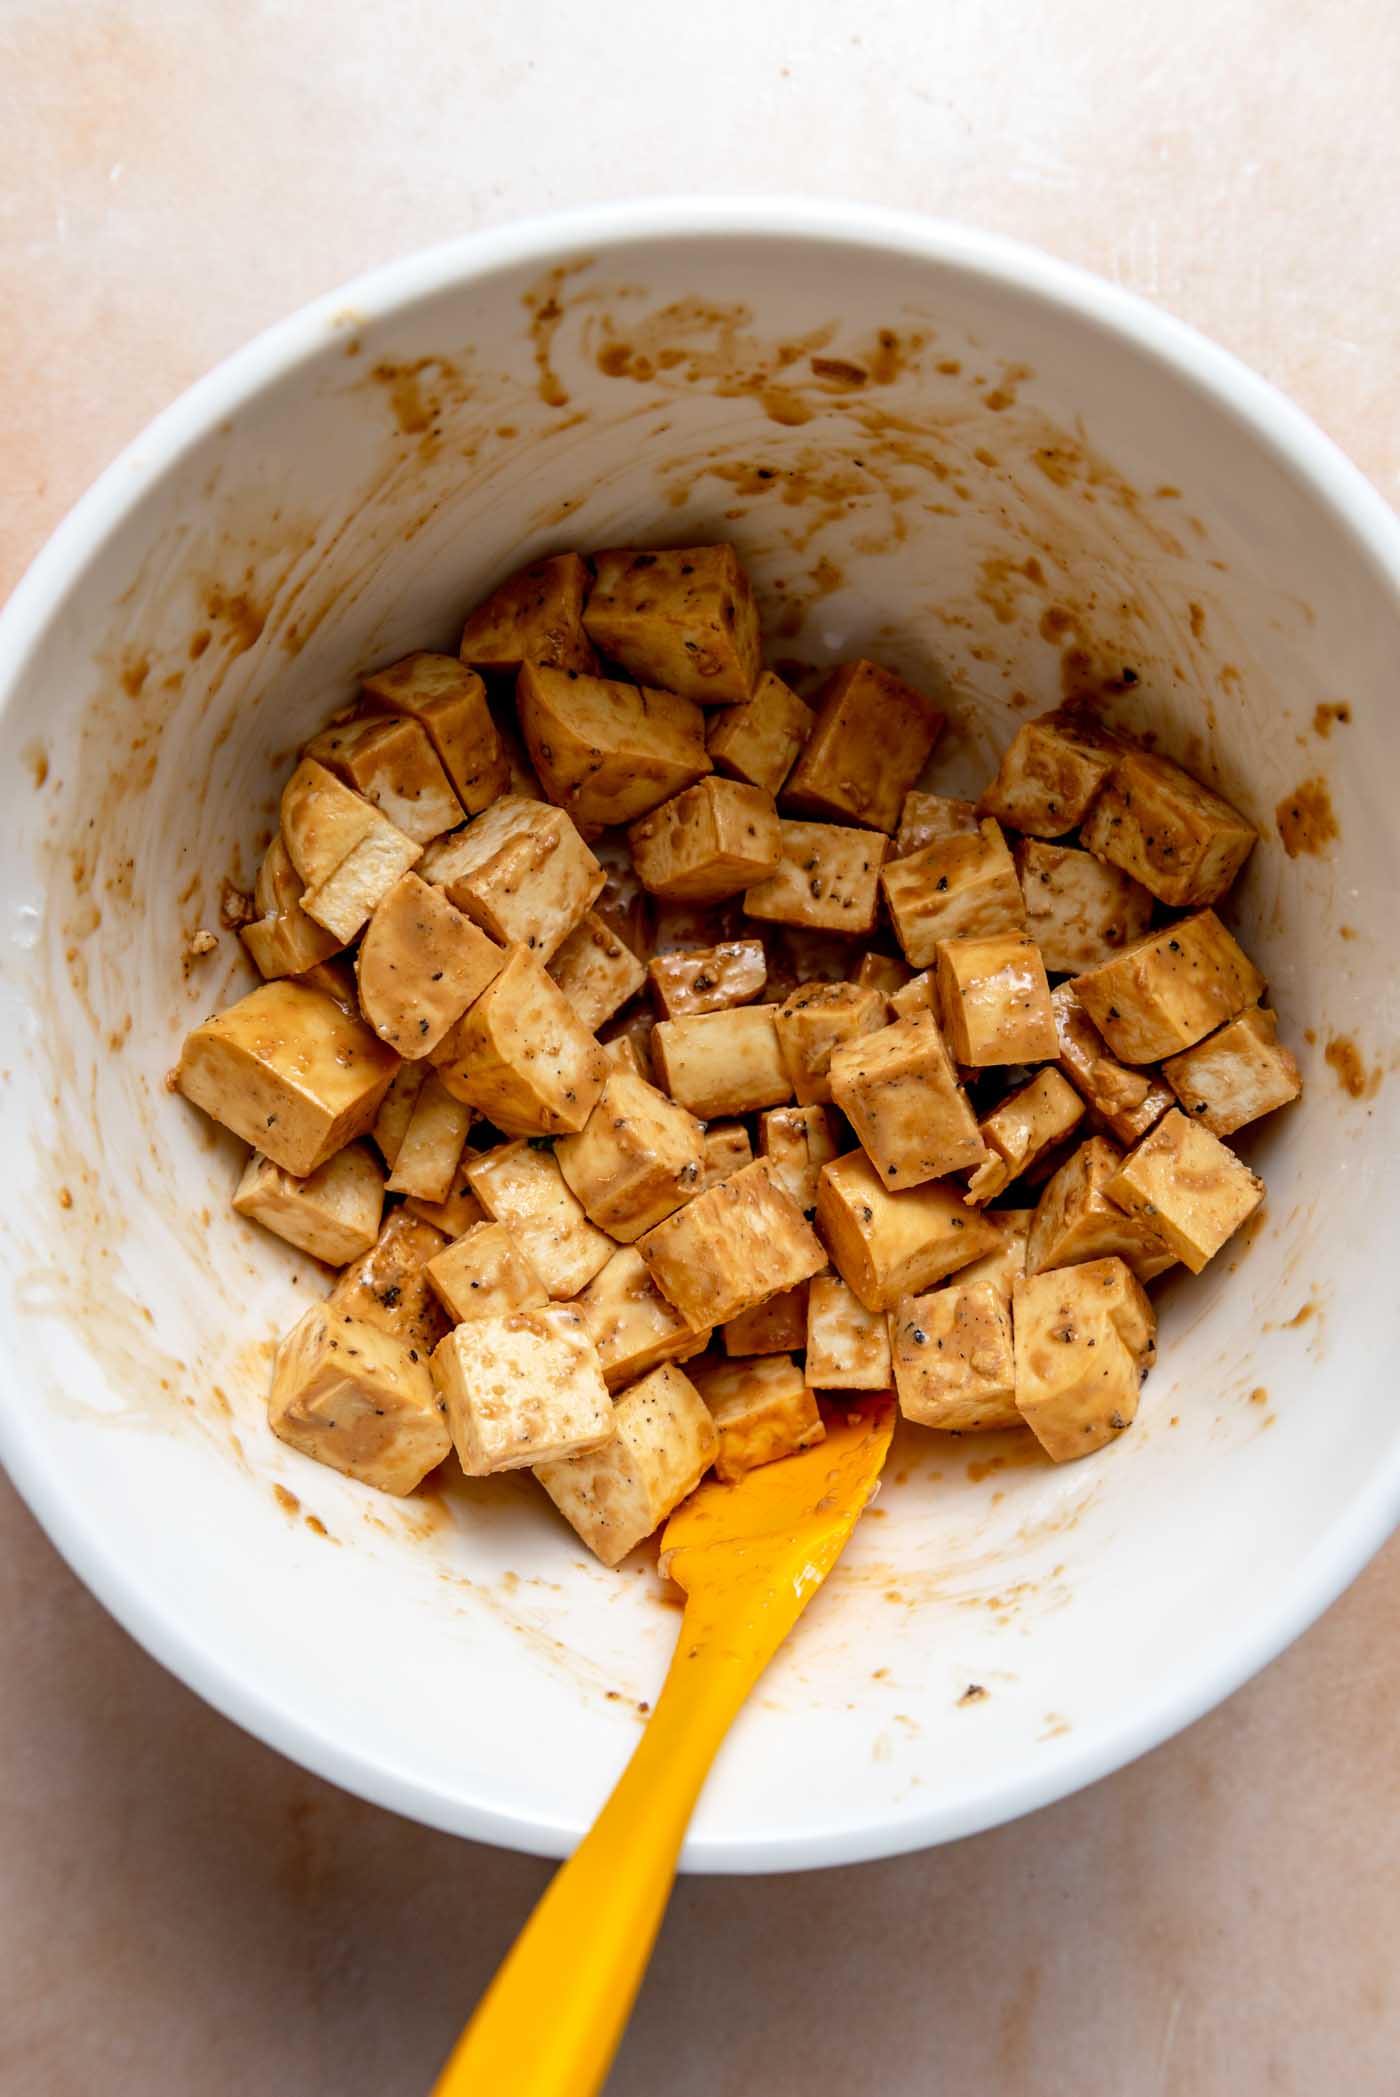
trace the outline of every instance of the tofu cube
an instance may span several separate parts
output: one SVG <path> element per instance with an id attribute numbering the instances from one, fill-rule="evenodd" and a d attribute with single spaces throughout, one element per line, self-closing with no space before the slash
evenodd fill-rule
<path id="1" fill-rule="evenodd" d="M 839 1154 L 841 1146 L 840 1120 L 832 1109 L 819 1104 L 774 1109 L 762 1114 L 759 1121 L 759 1149 L 774 1180 L 808 1217 L 814 1211 L 821 1168 Z"/>
<path id="2" fill-rule="evenodd" d="M 430 1073 L 417 1093 L 409 1120 L 396 1151 L 387 1188 L 429 1202 L 443 1202 L 451 1192 L 461 1161 L 472 1117 L 470 1108 L 453 1096 L 434 1073 Z"/>
<path id="3" fill-rule="evenodd" d="M 960 1064 L 976 1068 L 1045 1061 L 1055 1057 L 1057 1041 L 1048 982 L 1038 949 L 1024 936 L 1012 934 L 995 938 L 942 941 L 937 950 L 935 980 L 940 1013 L 950 1049 Z"/>
<path id="4" fill-rule="evenodd" d="M 820 1443 L 826 1434 L 813 1391 L 807 1385 L 802 1370 L 788 1356 L 775 1354 L 760 1360 L 697 1363 L 690 1373 L 715 1423 L 720 1441 L 713 1465 L 718 1479 L 731 1484 L 754 1469 Z"/>
<path id="5" fill-rule="evenodd" d="M 773 1018 L 782 1063 L 789 1081 L 789 1091 L 801 1106 L 829 1104 L 832 1099 L 830 1068 L 834 1054 L 882 1030 L 887 1022 L 886 1000 L 879 991 L 849 983 L 808 983 L 791 993 Z"/>
<path id="6" fill-rule="evenodd" d="M 945 716 L 931 701 L 892 672 L 867 660 L 839 665 L 822 687 L 814 728 L 787 782 L 786 797 L 792 806 L 893 834 L 899 821 L 905 797 L 914 786 L 943 727 Z"/>
<path id="7" fill-rule="evenodd" d="M 662 1085 L 682 1107 L 702 1119 L 750 1112 L 789 1101 L 793 1087 L 779 1050 L 777 1030 L 771 1008 L 756 1005 L 657 1023 L 652 1036 L 652 1055 Z"/>
<path id="8" fill-rule="evenodd" d="M 809 1284 L 805 1377 L 814 1389 L 888 1390 L 892 1383 L 892 1359 L 887 1317 L 883 1312 L 867 1310 L 846 1282 L 838 1276 L 818 1275 Z"/>
<path id="9" fill-rule="evenodd" d="M 891 1017 L 895 1019 L 912 1018 L 927 1014 L 938 1015 L 938 1005 L 934 969 L 931 967 L 912 976 L 894 992 L 890 994 L 888 1000 Z"/>
<path id="10" fill-rule="evenodd" d="M 826 1165 L 819 1178 L 816 1224 L 836 1269 L 868 1311 L 892 1310 L 901 1297 L 919 1293 L 997 1247 L 1001 1239 L 994 1223 L 964 1202 L 960 1187 L 937 1181 L 897 1192 L 888 1191 L 866 1154 L 858 1149 Z"/>
<path id="11" fill-rule="evenodd" d="M 761 673 L 751 698 L 712 714 L 707 735 L 708 752 L 716 771 L 777 796 L 812 729 L 814 717 L 806 705 L 771 671 Z"/>
<path id="12" fill-rule="evenodd" d="M 958 1281 L 966 1283 L 990 1282 L 1009 1304 L 1015 1281 L 1025 1276 L 1029 1233 L 1034 1214 L 1032 1209 L 1001 1209 L 986 1211 L 987 1220 L 1000 1233 L 1000 1243 L 992 1250 L 959 1271 Z"/>
<path id="13" fill-rule="evenodd" d="M 1193 1273 L 1199 1273 L 1265 1198 L 1263 1182 L 1212 1133 L 1174 1108 L 1143 1138 L 1104 1187 L 1110 1200 L 1148 1225 Z"/>
<path id="14" fill-rule="evenodd" d="M 342 1270 L 326 1301 L 330 1311 L 347 1312 L 415 1349 L 425 1362 L 448 1328 L 448 1320 L 430 1286 L 426 1272 L 427 1263 L 449 1242 L 443 1233 L 400 1207 L 389 1213 L 374 1245 Z"/>
<path id="15" fill-rule="evenodd" d="M 1061 984 L 1052 993 L 1051 1001 L 1056 1027 L 1058 1048 L 1057 1063 L 1121 1146 L 1128 1147 L 1141 1138 L 1172 1103 L 1172 1093 L 1149 1072 L 1133 1070 L 1116 1061 L 1070 984 Z"/>
<path id="16" fill-rule="evenodd" d="M 348 954 L 341 953 L 315 964 L 301 975 L 300 980 L 309 987 L 318 990 L 332 999 L 342 1010 L 355 1017 L 362 1017 L 353 962 Z"/>
<path id="17" fill-rule="evenodd" d="M 305 756 L 320 763 L 375 806 L 401 832 L 421 845 L 460 824 L 466 815 L 423 724 L 405 715 L 387 719 L 381 715 L 347 720 L 324 731 L 306 746 Z"/>
<path id="18" fill-rule="evenodd" d="M 575 1301 L 597 1349 L 604 1377 L 610 1392 L 627 1385 L 665 1360 L 686 1360 L 702 1351 L 711 1337 L 707 1329 L 697 1333 L 657 1289 L 636 1246 L 620 1247 Z"/>
<path id="19" fill-rule="evenodd" d="M 847 982 L 851 976 L 852 946 L 849 940 L 836 933 L 797 926 L 774 926 L 763 933 L 768 960 L 768 982 L 764 1002 L 780 1005 L 794 991 L 808 984 Z"/>
<path id="20" fill-rule="evenodd" d="M 356 970 L 360 1010 L 379 1037 L 404 1058 L 414 1062 L 431 1056 L 461 1016 L 502 969 L 507 953 L 449 901 L 443 892 L 408 871 L 375 907 L 358 951 Z"/>
<path id="21" fill-rule="evenodd" d="M 1127 1214 L 1106 1193 L 1123 1164 L 1123 1154 L 1105 1138 L 1094 1136 L 1078 1147 L 1046 1184 L 1034 1213 L 1026 1248 L 1025 1271 L 1031 1274 L 1109 1257 L 1119 1257 L 1143 1285 L 1175 1264 L 1176 1257 L 1148 1221 Z"/>
<path id="22" fill-rule="evenodd" d="M 476 672 L 450 656 L 418 651 L 362 679 L 362 694 L 367 703 L 385 713 L 412 718 L 426 731 L 461 806 L 470 817 L 479 814 L 506 791 L 511 772 L 506 748 L 489 709 L 485 687 Z"/>
<path id="23" fill-rule="evenodd" d="M 606 878 L 567 813 L 545 803 L 508 796 L 497 801 L 463 831 L 436 842 L 424 856 L 420 871 L 424 879 L 443 889 L 450 901 L 499 942 L 523 945 L 546 963 L 595 903 Z"/>
<path id="24" fill-rule="evenodd" d="M 1291 1052 L 1277 1040 L 1277 1015 L 1267 1007 L 1253 1006 L 1193 1047 L 1163 1063 L 1162 1074 L 1186 1113 L 1198 1125 L 1222 1137 L 1300 1097 L 1302 1088 L 1298 1066 Z"/>
<path id="25" fill-rule="evenodd" d="M 863 955 L 852 979 L 861 988 L 875 988 L 889 1000 L 913 979 L 908 965 L 899 958 L 875 952 L 868 952 Z"/>
<path id="26" fill-rule="evenodd" d="M 974 836 L 978 834 L 980 820 L 976 804 L 969 801 L 914 790 L 904 797 L 890 858 L 905 858 L 936 841 L 955 836 Z"/>
<path id="27" fill-rule="evenodd" d="M 383 821 L 324 882 L 303 894 L 302 904 L 306 914 L 332 931 L 341 945 L 358 935 L 379 903 L 420 855 L 421 850 Z"/>
<path id="28" fill-rule="evenodd" d="M 989 1155 L 968 1183 L 968 1201 L 979 1204 L 992 1200 L 1074 1130 L 1084 1115 L 1083 1104 L 1071 1084 L 1054 1069 L 1045 1069 L 1002 1101 L 979 1125 L 980 1135 Z"/>
<path id="29" fill-rule="evenodd" d="M 503 968 L 457 1024 L 444 1046 L 448 1058 L 439 1063 L 440 1078 L 454 1095 L 511 1135 L 544 1135 L 581 1130 L 593 1110 L 608 1075 L 608 1062 L 590 1031 L 577 1018 L 564 995 L 535 956 L 519 945 L 511 949 Z"/>
<path id="30" fill-rule="evenodd" d="M 395 1495 L 410 1494 L 450 1451 L 451 1442 L 425 1354 L 352 1313 L 317 1303 L 279 1344 L 268 1407 L 272 1432 L 299 1452 L 363 1483 Z"/>
<path id="31" fill-rule="evenodd" d="M 1014 855 L 1026 907 L 1028 933 L 1040 949 L 1047 971 L 1074 974 L 1093 969 L 1149 930 L 1154 900 L 1147 890 L 1128 875 L 1083 850 L 1023 838 Z"/>
<path id="32" fill-rule="evenodd" d="M 625 1071 L 612 1071 L 583 1131 L 558 1140 L 553 1154 L 564 1179 L 593 1223 L 622 1243 L 632 1243 L 692 1196 L 700 1177 L 703 1155 L 703 1133 L 699 1120 L 647 1082 Z"/>
<path id="33" fill-rule="evenodd" d="M 1026 909 L 1012 858 L 996 822 L 983 821 L 975 835 L 957 834 L 939 839 L 918 851 L 886 864 L 880 882 L 904 957 L 912 968 L 919 971 L 932 964 L 939 943 L 956 938 L 988 938 L 1026 932 Z"/>
<path id="34" fill-rule="evenodd" d="M 881 868 L 888 848 L 888 839 L 877 832 L 822 823 L 782 820 L 773 869 L 745 892 L 744 909 L 749 916 L 760 921 L 854 936 L 868 935 L 874 928 Z"/>
<path id="35" fill-rule="evenodd" d="M 355 1143 L 338 1152 L 305 1178 L 296 1178 L 256 1151 L 245 1169 L 233 1198 L 234 1209 L 312 1256 L 337 1266 L 359 1257 L 373 1246 L 379 1233 L 385 1182 L 379 1165 L 364 1144 Z"/>
<path id="36" fill-rule="evenodd" d="M 371 1127 L 399 1060 L 365 1025 L 325 995 L 290 979 L 264 983 L 229 1009 L 194 1028 L 183 1045 L 175 1079 L 183 1096 L 287 1171 L 302 1179 Z"/>
<path id="37" fill-rule="evenodd" d="M 761 995 L 767 980 L 767 960 L 761 941 L 744 938 L 705 948 L 655 956 L 648 965 L 647 974 L 658 1009 L 667 1020 L 726 1010 L 751 1003 Z"/>
<path id="38" fill-rule="evenodd" d="M 1258 840 L 1256 830 L 1228 801 L 1167 758 L 1141 750 L 1123 754 L 1083 828 L 1084 846 L 1134 878 L 1162 902 L 1174 908 L 1215 904 L 1229 889 Z"/>
<path id="39" fill-rule="evenodd" d="M 705 706 L 744 702 L 752 696 L 762 662 L 758 615 L 749 581 L 732 546 L 724 545 L 657 551 L 609 550 L 592 555 L 595 579 L 584 609 L 584 627 L 593 646 L 643 684 L 654 684 Z"/>
<path id="40" fill-rule="evenodd" d="M 644 1236 L 638 1245 L 656 1284 L 695 1329 L 722 1325 L 781 1291 L 795 1287 L 826 1266 L 826 1255 L 800 1210 L 773 1180 L 766 1165 L 759 1160 L 715 1184 Z"/>
<path id="41" fill-rule="evenodd" d="M 475 1223 L 485 1220 L 485 1212 L 473 1191 L 467 1176 L 467 1170 L 480 1154 L 469 1149 L 462 1156 L 451 1191 L 444 1201 L 436 1203 L 409 1196 L 404 1205 L 405 1212 L 437 1229 L 450 1240 L 460 1236 Z"/>
<path id="42" fill-rule="evenodd" d="M 596 914 L 634 954 L 645 960 L 655 951 L 654 930 L 655 905 L 636 874 L 626 830 L 606 830 L 591 841 L 591 849 L 604 874 L 604 885 L 595 903 Z"/>
<path id="43" fill-rule="evenodd" d="M 425 1266 L 428 1281 L 454 1324 L 540 1307 L 549 1301 L 548 1291 L 508 1225 L 484 1221 L 471 1226 L 461 1237 L 432 1257 Z"/>
<path id="44" fill-rule="evenodd" d="M 421 856 L 422 847 L 400 831 L 368 801 L 344 785 L 325 766 L 304 757 L 284 789 L 281 802 L 281 830 L 289 858 L 305 884 L 300 900 L 302 910 L 344 945 L 356 936 L 379 901 Z"/>
<path id="45" fill-rule="evenodd" d="M 468 1163 L 467 1174 L 473 1192 L 491 1220 L 506 1224 L 552 1298 L 567 1299 L 577 1295 L 605 1265 L 616 1249 L 613 1240 L 589 1222 L 579 1201 L 565 1181 L 551 1149 L 539 1149 L 527 1142 L 514 1142 L 477 1156 Z"/>
<path id="46" fill-rule="evenodd" d="M 690 700 L 659 689 L 528 663 L 520 671 L 516 689 L 518 718 L 531 759 L 549 800 L 563 806 L 580 825 L 631 823 L 684 791 L 712 769 L 705 745 L 704 715 Z"/>
<path id="47" fill-rule="evenodd" d="M 692 1493 L 718 1453 L 719 1437 L 713 1419 L 692 1382 L 674 1363 L 666 1362 L 622 1392 L 614 1407 L 615 1436 L 599 1454 L 536 1466 L 536 1476 L 565 1520 L 605 1566 L 616 1566 Z"/>
<path id="48" fill-rule="evenodd" d="M 307 916 L 300 904 L 303 888 L 279 831 L 268 847 L 258 872 L 255 888 L 256 920 L 240 927 L 240 935 L 261 976 L 270 979 L 304 974 L 337 953 L 341 944 L 333 933 Z"/>
<path id="49" fill-rule="evenodd" d="M 1129 1064 L 1142 1064 L 1170 1057 L 1192 1046 L 1260 998 L 1265 980 L 1213 912 L 1206 908 L 1151 933 L 1109 961 L 1073 979 L 1073 990 L 1114 1055 Z"/>
<path id="50" fill-rule="evenodd" d="M 1103 729 L 1082 713 L 1061 709 L 1023 724 L 1004 755 L 993 782 L 980 798 L 983 811 L 1013 829 L 1039 838 L 1056 839 L 1080 826 L 1127 746 L 1124 739 Z"/>
<path id="51" fill-rule="evenodd" d="M 548 964 L 548 972 L 559 987 L 582 1025 L 592 1032 L 609 1019 L 641 989 L 647 978 L 642 962 L 602 918 L 590 910 L 559 947 Z"/>
<path id="52" fill-rule="evenodd" d="M 759 789 L 711 775 L 631 825 L 628 832 L 637 874 L 649 893 L 685 902 L 711 902 L 738 894 L 771 873 L 781 859 L 780 825 L 772 798 Z"/>
<path id="53" fill-rule="evenodd" d="M 445 1407 L 448 1429 L 465 1475 L 473 1477 L 586 1455 L 610 1442 L 615 1430 L 612 1400 L 603 1379 L 596 1349 L 575 1306 L 555 1303 L 459 1323 L 440 1344 L 432 1356 L 432 1376 Z"/>
<path id="54" fill-rule="evenodd" d="M 833 1100 L 847 1116 L 887 1190 L 905 1189 L 981 1163 L 987 1154 L 973 1112 L 959 1083 L 936 1020 L 931 1015 L 895 1022 L 833 1053 L 828 1073 Z"/>
<path id="55" fill-rule="evenodd" d="M 702 1141 L 702 1168 L 695 1192 L 701 1194 L 754 1162 L 752 1146 L 747 1128 L 740 1122 L 715 1121 L 706 1128 Z"/>
<path id="56" fill-rule="evenodd" d="M 577 553 L 567 553 L 534 561 L 510 575 L 468 616 L 458 650 L 463 662 L 489 672 L 511 672 L 530 662 L 564 671 L 593 672 L 597 667 L 596 656 L 583 630 L 583 608 L 589 582 L 587 566 Z"/>
<path id="57" fill-rule="evenodd" d="M 805 1347 L 809 1283 L 805 1282 L 772 1298 L 724 1323 L 721 1333 L 725 1354 L 731 1357 L 756 1357 L 800 1351 Z"/>
<path id="58" fill-rule="evenodd" d="M 1056 1462 L 1072 1461 L 1102 1448 L 1131 1424 L 1136 1415 L 1140 1384 L 1155 1354 L 1155 1317 L 1141 1287 L 1120 1259 L 1110 1258 L 1031 1276 L 1015 1284 L 1013 1306 L 1017 1409 L 1048 1455 Z"/>
<path id="59" fill-rule="evenodd" d="M 651 1083 L 653 1069 L 650 1050 L 650 1043 L 655 1023 L 648 1014 L 635 1014 L 629 1019 L 614 1023 L 606 1036 L 599 1041 L 610 1067 L 625 1069 Z"/>
<path id="60" fill-rule="evenodd" d="M 905 1297 L 889 1315 L 894 1380 L 902 1415 L 917 1424 L 947 1432 L 961 1433 L 1002 1429 L 1022 1424 L 1016 1404 L 1016 1379 L 1012 1324 L 1006 1297 L 991 1283 L 957 1281 L 921 1297 Z"/>

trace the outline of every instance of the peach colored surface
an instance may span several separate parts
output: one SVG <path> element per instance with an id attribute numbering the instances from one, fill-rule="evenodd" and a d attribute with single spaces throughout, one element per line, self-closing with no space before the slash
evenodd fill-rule
<path id="1" fill-rule="evenodd" d="M 214 359 L 307 297 L 402 250 L 533 209 L 638 192 L 808 189 L 963 216 L 1096 268 L 1214 334 L 1290 391 L 1396 500 L 1400 495 L 1394 271 L 1400 135 L 1378 116 L 1400 59 L 1400 15 L 1188 0 L 1133 27 L 1104 0 L 833 4 L 796 0 L 662 12 L 633 0 L 569 12 L 544 0 L 392 8 L 145 0 L 63 7 L 0 1 L 0 368 L 6 380 L 0 593 L 116 447 Z M 1393 1545 L 1317 1629 L 1228 1706 L 1135 1768 L 1036 1818 L 938 1853 L 811 1877 L 683 1884 L 610 2089 L 620 2097 L 830 2097 L 954 2090 L 966 2097 L 1237 2097 L 1335 2088 L 1382 2097 L 1400 2089 L 1400 1766 L 1393 1719 L 1400 1546 Z M 421 2090 L 547 1875 L 547 1866 L 423 1832 L 333 1792 L 232 1730 L 148 1661 L 80 1590 L 10 1494 L 0 1502 L 6 1607 L 0 1614 L 0 2088 L 10 2097 L 281 2091 L 359 2097 Z"/>

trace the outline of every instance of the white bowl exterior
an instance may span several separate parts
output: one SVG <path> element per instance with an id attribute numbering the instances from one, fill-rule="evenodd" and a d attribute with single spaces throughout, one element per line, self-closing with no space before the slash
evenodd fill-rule
<path id="1" fill-rule="evenodd" d="M 946 694 L 957 718 L 936 777 L 973 789 L 1022 711 L 1059 697 L 1069 648 L 1140 679 L 1114 706 L 1219 780 L 1265 832 L 1232 911 L 1302 1059 L 1308 1097 L 1244 1146 L 1271 1188 L 1263 1220 L 1201 1279 L 1166 1290 L 1159 1364 L 1133 1432 L 1100 1458 L 1060 1470 L 1017 1466 L 1012 1441 L 906 1436 L 878 1507 L 743 1717 L 704 1797 L 685 1856 L 690 1868 L 760 1870 L 855 1860 L 968 1833 L 1098 1777 L 1210 1706 L 1326 1606 L 1400 1513 L 1400 1419 L 1391 1392 L 1396 1333 L 1392 929 L 1397 752 L 1387 716 L 1400 639 L 1400 534 L 1384 505 L 1292 408 L 1190 332 L 1043 258 L 946 227 L 825 206 L 647 206 L 499 234 L 394 268 L 291 321 L 195 389 L 119 460 L 56 538 L 0 621 L 0 729 L 10 796 L 0 855 L 8 900 L 2 1454 L 55 1541 L 132 1632 L 229 1715 L 337 1782 L 441 1827 L 556 1854 L 585 1827 L 636 1738 L 637 1706 L 656 1695 L 677 1620 L 648 1565 L 612 1574 L 586 1560 L 525 1479 L 399 1505 L 300 1459 L 269 1436 L 262 1406 L 271 1340 L 323 1286 L 313 1269 L 227 1209 L 236 1149 L 163 1088 L 182 1033 L 246 980 L 233 937 L 186 965 L 188 935 L 217 921 L 222 879 L 250 880 L 290 753 L 368 666 L 419 645 L 451 646 L 463 611 L 499 574 L 546 548 L 733 536 L 759 579 L 776 651 L 817 662 L 868 651 Z M 1272 810 L 1307 777 L 1324 779 L 1340 834 L 1322 856 L 1285 856 Z M 1329 1039 L 1354 1042 L 1371 1084 L 1353 1099 L 1322 1057 Z M 880 378 L 858 389 L 809 360 L 872 357 Z M 1353 719 L 1318 737 L 1314 708 L 1345 701 Z"/>

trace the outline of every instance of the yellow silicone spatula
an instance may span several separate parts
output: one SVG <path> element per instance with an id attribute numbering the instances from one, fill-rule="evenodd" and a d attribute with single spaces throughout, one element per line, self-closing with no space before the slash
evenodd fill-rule
<path id="1" fill-rule="evenodd" d="M 631 1760 L 592 1830 L 553 1879 L 434 2086 L 434 2097 L 594 2097 L 607 2073 L 650 1956 L 694 1805 L 718 1748 L 752 1686 L 836 1560 L 878 1481 L 895 1419 L 893 1403 L 874 1396 L 829 1417 L 824 1443 L 755 1471 L 732 1486 L 708 1481 L 674 1514 L 662 1537 L 662 1567 L 688 1594 L 676 1648 L 660 1698 Z"/>

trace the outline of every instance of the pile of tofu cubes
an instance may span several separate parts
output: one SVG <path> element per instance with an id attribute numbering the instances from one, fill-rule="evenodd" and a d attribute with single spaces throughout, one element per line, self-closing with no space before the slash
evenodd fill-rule
<path id="1" fill-rule="evenodd" d="M 978 804 L 918 790 L 944 721 L 928 697 L 868 660 L 841 664 L 807 704 L 762 662 L 755 599 L 732 548 L 716 546 L 544 558 L 511 577 L 468 618 L 458 657 L 418 652 L 364 679 L 358 703 L 308 744 L 286 787 L 242 935 L 263 983 L 187 1037 L 176 1079 L 185 1096 L 253 1146 L 234 1207 L 341 1273 L 279 1347 L 270 1402 L 272 1428 L 302 1452 L 388 1493 L 409 1493 L 453 1451 L 470 1476 L 528 1467 L 582 1539 L 610 1566 L 652 1532 L 712 1466 L 726 1480 L 820 1440 L 824 1403 L 892 1389 L 909 1421 L 955 1433 L 1025 1425 L 1056 1461 L 1097 1451 L 1131 1423 L 1155 1341 L 1147 1284 L 1178 1262 L 1198 1273 L 1262 1201 L 1263 1185 L 1221 1139 L 1299 1093 L 1257 970 L 1214 912 L 1256 842 L 1248 821 L 1178 766 L 1069 708 L 1023 724 Z"/>

